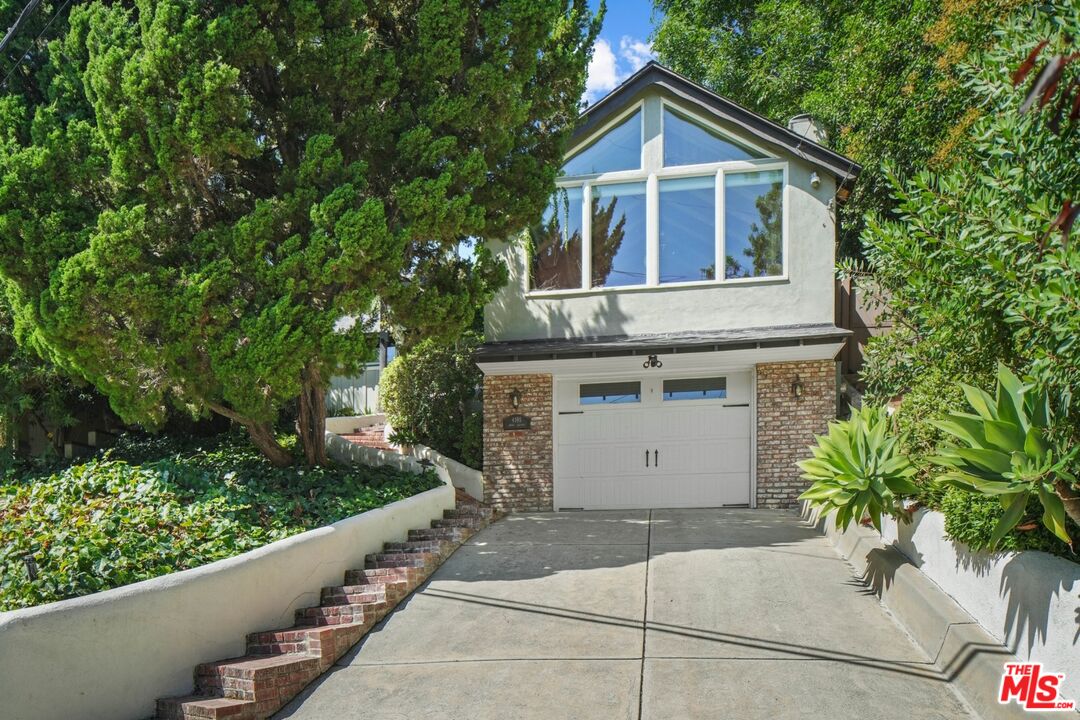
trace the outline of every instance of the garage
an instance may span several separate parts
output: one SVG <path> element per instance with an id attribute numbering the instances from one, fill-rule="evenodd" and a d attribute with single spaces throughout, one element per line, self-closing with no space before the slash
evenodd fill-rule
<path id="1" fill-rule="evenodd" d="M 751 502 L 752 431 L 752 371 L 704 372 L 663 375 L 651 373 L 620 377 L 602 376 L 561 379 L 555 381 L 554 505 L 559 509 L 617 509 L 746 506 Z"/>

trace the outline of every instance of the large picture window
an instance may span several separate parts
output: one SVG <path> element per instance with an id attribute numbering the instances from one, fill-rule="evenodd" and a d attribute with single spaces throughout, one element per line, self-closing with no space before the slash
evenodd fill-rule
<path id="1" fill-rule="evenodd" d="M 538 225 L 532 231 L 529 282 L 530 291 L 580 291 L 702 283 L 750 282 L 786 277 L 785 226 L 786 163 L 658 97 L 643 100 L 568 159 L 557 182 L 558 188 Z"/>

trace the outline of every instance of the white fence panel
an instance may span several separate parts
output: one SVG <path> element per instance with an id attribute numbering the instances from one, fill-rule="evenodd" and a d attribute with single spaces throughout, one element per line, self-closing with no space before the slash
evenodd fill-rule
<path id="1" fill-rule="evenodd" d="M 379 412 L 378 385 L 381 372 L 377 364 L 365 365 L 361 374 L 354 376 L 336 376 L 331 378 L 330 386 L 326 396 L 327 412 L 332 415 L 342 414 L 342 410 L 349 415 L 364 415 Z"/>

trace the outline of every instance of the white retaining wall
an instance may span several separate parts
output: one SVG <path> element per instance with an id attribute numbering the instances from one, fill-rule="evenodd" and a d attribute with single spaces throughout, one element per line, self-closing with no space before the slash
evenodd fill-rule
<path id="1" fill-rule="evenodd" d="M 446 485 L 404 500 L 211 564 L 83 597 L 0 614 L 0 716 L 6 720 L 136 720 L 154 715 L 156 698 L 191 693 L 194 665 L 244 654 L 247 633 L 292 626 L 295 609 L 319 604 L 321 587 L 342 584 L 344 570 L 363 567 L 365 555 L 380 550 L 384 542 L 405 540 L 408 529 L 425 527 L 455 505 L 454 492 L 445 469 L 435 468 Z M 415 459 L 397 455 L 386 463 L 414 471 L 421 466 Z M 340 448 L 328 439 L 330 455 L 341 456 Z"/>
<path id="2" fill-rule="evenodd" d="M 949 595 L 990 634 L 1005 645 L 1020 659 L 1044 663 L 1047 672 L 1062 672 L 1067 675 L 1061 691 L 1065 697 L 1080 702 L 1080 564 L 1047 553 L 1035 551 L 997 553 L 974 552 L 946 537 L 942 513 L 923 509 L 916 512 L 910 524 L 899 523 L 888 517 L 883 518 L 882 539 L 887 544 L 893 544 L 930 579 Z"/>

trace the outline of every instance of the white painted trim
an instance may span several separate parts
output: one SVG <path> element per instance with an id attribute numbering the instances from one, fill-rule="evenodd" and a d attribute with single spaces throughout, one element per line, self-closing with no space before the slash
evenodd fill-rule
<path id="1" fill-rule="evenodd" d="M 551 472 L 552 494 L 552 510 L 556 510 L 560 507 L 558 495 L 558 486 L 555 475 L 558 460 L 557 455 L 558 449 L 558 413 L 556 391 L 556 382 L 554 376 L 551 376 L 550 382 L 551 414 Z"/>
<path id="2" fill-rule="evenodd" d="M 592 291 L 592 230 L 591 223 L 592 211 L 592 182 L 586 182 L 582 187 L 582 224 L 581 251 L 582 255 L 580 264 L 582 277 L 581 282 L 584 291 Z"/>
<path id="3" fill-rule="evenodd" d="M 757 476 L 758 454 L 757 431 L 757 387 L 758 381 L 756 364 L 751 368 L 750 379 L 750 431 L 751 453 L 750 476 L 750 508 L 757 508 Z"/>
<path id="4" fill-rule="evenodd" d="M 659 182 L 656 174 L 650 174 L 647 180 L 646 189 L 646 240 L 645 244 L 646 260 L 646 285 L 652 287 L 660 285 L 660 209 Z"/>
<path id="5" fill-rule="evenodd" d="M 715 372 L 745 370 L 757 364 L 820 360 L 832 360 L 844 345 L 843 341 L 834 343 L 737 350 L 660 354 L 665 374 L 673 372 Z M 611 379 L 642 375 L 642 363 L 650 352 L 641 350 L 637 355 L 592 358 L 542 359 L 492 362 L 477 362 L 484 375 L 550 374 L 560 380 L 591 377 L 600 373 Z M 589 347 L 583 346 L 580 351 L 587 352 Z"/>

